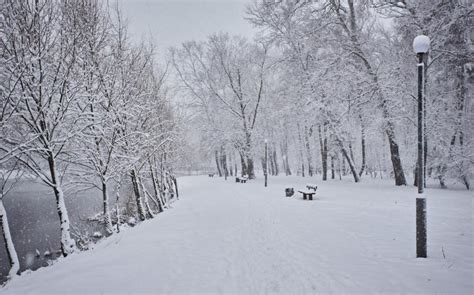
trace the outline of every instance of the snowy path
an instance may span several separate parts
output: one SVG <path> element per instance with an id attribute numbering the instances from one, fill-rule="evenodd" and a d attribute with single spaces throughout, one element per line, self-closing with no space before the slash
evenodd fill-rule
<path id="1" fill-rule="evenodd" d="M 279 177 L 270 179 L 270 187 L 264 188 L 260 180 L 239 184 L 218 178 L 196 177 L 180 178 L 182 199 L 174 204 L 174 208 L 137 227 L 123 232 L 97 245 L 94 250 L 73 256 L 58 262 L 53 266 L 16 278 L 0 293 L 13 294 L 23 293 L 173 293 L 299 293 L 338 292 L 361 293 L 390 292 L 469 293 L 473 291 L 473 195 L 463 191 L 428 190 L 429 259 L 415 259 L 414 189 L 410 187 L 398 188 L 387 182 L 372 182 L 368 180 L 360 184 L 332 181 L 323 184 L 319 181 L 319 199 L 313 202 L 283 197 L 284 184 L 291 183 L 297 188 L 302 187 L 309 179 Z"/>

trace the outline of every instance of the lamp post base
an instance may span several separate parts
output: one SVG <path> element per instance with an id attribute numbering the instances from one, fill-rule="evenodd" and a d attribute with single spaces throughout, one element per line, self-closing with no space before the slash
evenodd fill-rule
<path id="1" fill-rule="evenodd" d="M 416 248 L 417 258 L 427 258 L 427 230 L 426 225 L 427 227 L 426 214 L 426 198 L 416 198 Z"/>

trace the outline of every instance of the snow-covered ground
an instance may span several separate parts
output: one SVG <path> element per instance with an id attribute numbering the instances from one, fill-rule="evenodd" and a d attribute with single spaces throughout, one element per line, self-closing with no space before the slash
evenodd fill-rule
<path id="1" fill-rule="evenodd" d="M 429 259 L 415 259 L 415 187 L 396 187 L 389 181 L 364 179 L 360 185 L 344 181 L 318 181 L 294 177 L 269 178 L 269 187 L 264 188 L 261 179 L 242 184 L 217 178 L 195 177 L 180 177 L 181 200 L 173 204 L 173 208 L 134 228 L 128 229 L 100 243 L 91 251 L 80 253 L 58 261 L 52 266 L 14 278 L 0 293 L 11 294 L 28 293 L 57 294 L 80 293 L 246 293 L 310 293 L 325 292 L 366 293 L 408 292 L 473 294 L 474 290 L 473 275 L 473 194 L 466 191 L 427 189 Z M 316 182 L 319 187 L 316 201 L 303 201 L 300 196 L 289 198 L 284 197 L 284 188 L 287 184 L 301 189 L 308 182 Z"/>

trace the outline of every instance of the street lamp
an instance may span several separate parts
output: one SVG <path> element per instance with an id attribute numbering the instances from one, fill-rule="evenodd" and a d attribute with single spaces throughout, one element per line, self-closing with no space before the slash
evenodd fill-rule
<path id="1" fill-rule="evenodd" d="M 264 175 L 265 181 L 264 186 L 267 187 L 268 173 L 268 141 L 269 140 L 265 139 L 265 160 Z"/>
<path id="2" fill-rule="evenodd" d="M 430 46 L 430 38 L 424 35 L 418 35 L 413 42 L 413 48 L 418 58 L 417 69 L 418 67 L 418 146 L 417 177 L 417 184 L 419 197 L 416 198 L 416 247 L 417 257 L 426 259 L 427 255 L 426 207 L 426 200 L 423 195 L 424 189 L 424 173 L 423 168 L 424 154 L 424 150 L 423 146 L 424 142 L 423 117 L 424 114 L 423 109 L 424 69 L 424 55 L 428 53 Z"/>

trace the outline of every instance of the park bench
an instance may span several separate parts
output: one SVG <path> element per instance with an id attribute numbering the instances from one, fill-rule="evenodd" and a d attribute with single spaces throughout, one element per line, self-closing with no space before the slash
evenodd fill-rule
<path id="1" fill-rule="evenodd" d="M 236 182 L 239 183 L 246 183 L 248 179 L 248 176 L 245 175 L 241 177 L 236 177 Z"/>
<path id="2" fill-rule="evenodd" d="M 313 200 L 313 196 L 316 194 L 317 186 L 318 185 L 312 184 L 307 184 L 306 186 L 306 190 L 299 190 L 298 192 L 302 194 L 303 196 L 303 200 Z"/>
<path id="3" fill-rule="evenodd" d="M 297 191 L 303 195 L 303 200 L 313 200 L 313 197 L 316 193 L 316 191 L 312 190 L 299 190 Z"/>
<path id="4" fill-rule="evenodd" d="M 214 173 L 210 173 L 209 172 L 208 177 L 214 177 L 215 174 Z"/>

